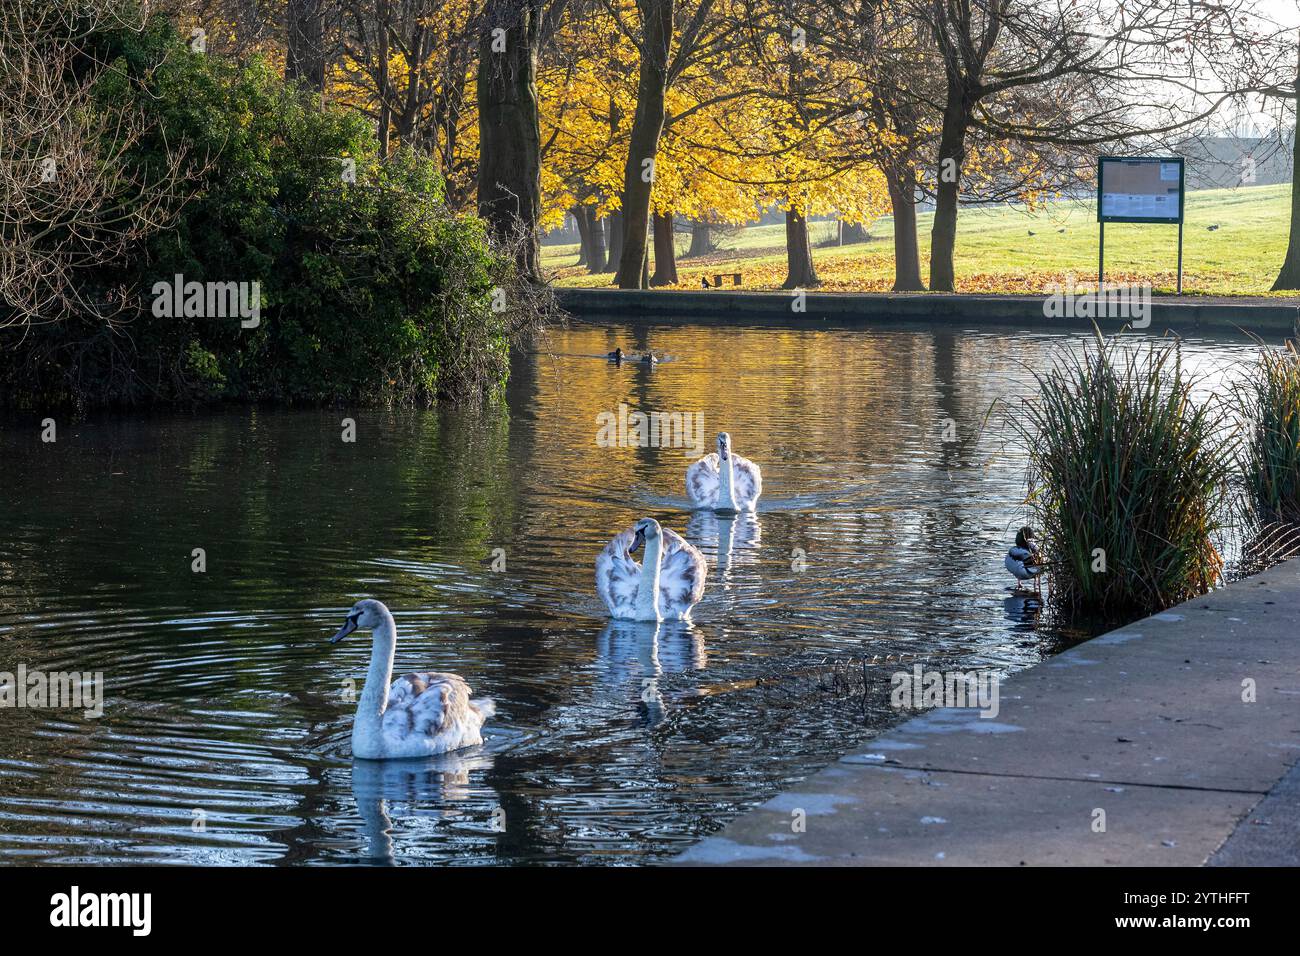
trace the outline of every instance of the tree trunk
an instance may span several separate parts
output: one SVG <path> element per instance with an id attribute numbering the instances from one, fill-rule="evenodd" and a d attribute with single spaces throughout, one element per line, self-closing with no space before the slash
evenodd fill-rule
<path id="1" fill-rule="evenodd" d="M 288 0 L 286 7 L 286 51 L 285 80 L 300 80 L 318 94 L 323 94 L 325 85 L 324 30 L 322 6 L 323 0 Z"/>
<path id="2" fill-rule="evenodd" d="M 1289 241 L 1286 256 L 1277 278 L 1272 288 L 1274 291 L 1300 289 L 1300 171 L 1300 118 L 1293 129 L 1293 180 L 1292 185 Z M 1300 117 L 1300 67 L 1298 67 L 1295 83 L 1297 117 Z"/>
<path id="3" fill-rule="evenodd" d="M 650 286 L 676 285 L 679 281 L 675 258 L 674 221 L 672 212 L 654 215 L 654 248 L 655 270 L 649 281 Z"/>
<path id="4" fill-rule="evenodd" d="M 575 265 L 589 265 L 590 229 L 581 206 L 576 206 L 569 210 L 574 219 L 579 237 L 579 256 Z"/>
<path id="5" fill-rule="evenodd" d="M 519 273 L 530 281 L 542 280 L 538 226 L 541 214 L 540 141 L 536 83 L 536 58 L 540 13 L 538 0 L 489 0 L 485 7 L 480 35 L 477 79 L 480 149 L 478 180 L 478 209 L 495 241 L 514 245 Z M 492 31 L 504 28 L 504 39 Z"/>
<path id="6" fill-rule="evenodd" d="M 955 275 L 954 259 L 960 178 L 964 159 L 964 140 L 972 115 L 965 88 L 960 82 L 950 80 L 938 153 L 938 180 L 931 242 L 930 287 L 932 291 L 954 292 Z"/>
<path id="7" fill-rule="evenodd" d="M 895 279 L 892 292 L 913 292 L 926 290 L 921 277 L 917 229 L 916 194 L 916 173 L 910 162 L 904 161 L 895 164 L 889 164 L 885 170 L 885 177 L 890 198 L 894 224 Z"/>
<path id="8" fill-rule="evenodd" d="M 686 257 L 690 258 L 699 257 L 707 255 L 715 250 L 711 234 L 710 224 L 706 222 L 691 222 L 691 242 Z"/>
<path id="9" fill-rule="evenodd" d="M 389 59 L 389 0 L 379 0 L 378 15 L 378 65 L 379 75 L 377 84 L 380 102 L 377 126 L 378 149 L 381 160 L 389 156 L 390 140 L 391 112 L 388 63 Z"/>
<path id="10" fill-rule="evenodd" d="M 630 134 L 627 160 L 625 165 L 623 199 L 624 235 L 616 282 L 621 289 L 642 288 L 646 267 L 653 166 L 664 124 L 668 64 L 675 0 L 640 0 L 639 5 L 644 12 L 643 40 L 641 46 L 637 102 Z"/>
<path id="11" fill-rule="evenodd" d="M 806 217 L 802 214 L 788 209 L 785 220 L 788 267 L 787 277 L 782 286 L 783 289 L 810 288 L 821 284 L 814 267 Z"/>
<path id="12" fill-rule="evenodd" d="M 616 270 L 621 259 L 623 244 L 623 215 L 621 210 L 612 211 L 607 220 L 608 232 L 608 260 L 604 272 L 612 272 Z"/>
<path id="13" fill-rule="evenodd" d="M 869 241 L 870 237 L 865 228 L 862 224 L 845 222 L 841 220 L 839 224 L 839 244 L 843 245 L 861 243 Z"/>
<path id="14" fill-rule="evenodd" d="M 579 210 L 580 232 L 585 224 L 584 253 L 585 263 L 589 273 L 600 273 L 606 271 L 606 252 L 602 221 L 597 219 L 592 206 L 581 206 Z"/>

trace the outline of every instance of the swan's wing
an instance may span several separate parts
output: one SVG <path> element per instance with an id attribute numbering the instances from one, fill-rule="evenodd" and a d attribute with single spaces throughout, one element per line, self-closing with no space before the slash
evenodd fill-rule
<path id="1" fill-rule="evenodd" d="M 711 507 L 716 503 L 719 490 L 719 457 L 717 453 L 711 453 L 700 458 L 688 468 L 686 475 L 686 486 L 689 497 L 695 505 Z"/>
<path id="2" fill-rule="evenodd" d="M 470 718 L 470 688 L 462 678 L 455 674 L 431 672 L 406 674 L 391 685 L 383 721 L 384 732 L 402 736 L 435 736 Z"/>
<path id="3" fill-rule="evenodd" d="M 660 592 L 661 604 L 664 609 L 687 610 L 701 599 L 703 594 L 707 572 L 707 564 L 703 554 L 674 531 L 662 528 L 663 544 L 660 573 Z"/>
<path id="4" fill-rule="evenodd" d="M 635 534 L 634 529 L 630 529 L 615 536 L 596 559 L 596 583 L 598 593 L 612 615 L 616 616 L 631 615 L 634 611 L 641 566 L 628 555 L 628 549 L 633 542 Z"/>
<path id="5" fill-rule="evenodd" d="M 734 459 L 733 474 L 733 488 L 736 501 L 748 503 L 756 502 L 761 493 L 762 486 L 761 469 L 757 464 L 748 459 L 737 455 Z"/>

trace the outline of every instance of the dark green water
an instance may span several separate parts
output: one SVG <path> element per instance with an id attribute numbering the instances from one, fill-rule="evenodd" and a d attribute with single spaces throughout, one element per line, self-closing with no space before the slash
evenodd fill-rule
<path id="1" fill-rule="evenodd" d="M 1023 457 L 1004 422 L 1036 366 L 1081 337 L 1011 334 L 577 326 L 516 361 L 506 408 L 492 413 L 238 410 L 217 414 L 115 415 L 57 422 L 57 442 L 41 443 L 41 415 L 3 419 L 0 500 L 0 669 L 103 671 L 108 691 L 101 719 L 70 710 L 0 709 L 0 862 L 250 864 L 640 862 L 669 855 L 898 718 L 885 698 L 846 691 L 827 675 L 856 658 L 905 653 L 962 667 L 1018 668 L 1036 662 L 1063 640 L 1007 595 L 1002 556 L 1023 516 Z M 426 764 L 353 765 L 346 682 L 364 676 L 369 642 L 325 643 L 360 596 L 385 600 L 399 621 L 398 669 L 455 670 L 500 708 L 485 747 Z M 607 540 L 645 514 L 686 535 L 709 558 L 709 585 L 689 627 L 609 627 L 593 586 L 593 560 Z M 683 449 L 598 446 L 598 414 L 629 408 L 702 414 L 706 440 L 727 429 L 738 452 L 762 464 L 766 490 L 757 518 L 723 521 L 685 509 Z M 613 366 L 597 357 L 615 346 L 655 348 L 676 358 L 657 367 Z M 1240 346 L 1189 343 L 1188 362 L 1209 371 L 1240 355 Z M 343 416 L 356 419 L 356 443 L 341 441 Z M 206 573 L 191 571 L 193 548 L 206 550 Z"/>

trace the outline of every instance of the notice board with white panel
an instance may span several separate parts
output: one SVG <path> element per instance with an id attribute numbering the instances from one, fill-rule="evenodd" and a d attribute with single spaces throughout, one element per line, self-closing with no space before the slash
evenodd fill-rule
<path id="1" fill-rule="evenodd" d="M 1183 157 L 1123 157 L 1101 156 L 1098 160 L 1097 214 L 1099 225 L 1099 258 L 1098 281 L 1104 283 L 1104 227 L 1107 222 L 1131 223 L 1174 224 L 1178 225 L 1178 257 L 1177 292 L 1182 293 L 1182 263 L 1185 165 Z"/>

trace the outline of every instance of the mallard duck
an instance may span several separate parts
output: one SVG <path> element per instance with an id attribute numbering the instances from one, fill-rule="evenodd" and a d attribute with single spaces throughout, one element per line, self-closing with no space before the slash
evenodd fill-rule
<path id="1" fill-rule="evenodd" d="M 1019 582 L 1034 581 L 1038 586 L 1042 572 L 1042 559 L 1033 541 L 1033 528 L 1024 525 L 1017 533 L 1014 546 L 1010 548 L 1004 561 L 1004 566 Z"/>

